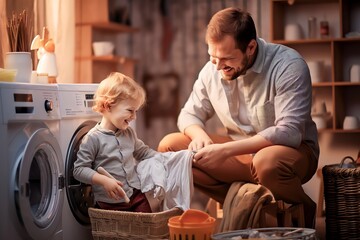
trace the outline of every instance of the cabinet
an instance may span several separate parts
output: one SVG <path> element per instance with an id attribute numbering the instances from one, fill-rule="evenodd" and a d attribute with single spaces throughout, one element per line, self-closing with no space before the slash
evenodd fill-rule
<path id="1" fill-rule="evenodd" d="M 360 128 L 352 130 L 343 130 L 343 122 L 346 115 L 356 116 L 360 122 L 360 82 L 354 82 L 350 81 L 350 67 L 356 64 L 360 64 L 360 1 L 354 0 L 271 0 L 271 13 L 270 36 L 272 42 L 286 45 L 298 51 L 308 63 L 313 62 L 323 63 L 322 81 L 317 82 L 313 82 L 313 109 L 316 113 L 316 108 L 325 103 L 326 108 L 330 116 L 326 128 L 318 131 L 349 132 L 355 132 L 360 133 Z M 291 25 L 296 25 L 300 31 L 297 35 L 297 38 L 289 38 L 285 31 Z M 320 21 L 326 21 L 329 25 L 329 35 L 324 37 L 320 36 Z M 309 25 L 308 23 L 310 18 L 316 18 L 315 29 L 315 36 L 310 38 L 309 35 Z"/>
<path id="2" fill-rule="evenodd" d="M 98 83 L 107 76 L 110 72 L 117 71 L 134 78 L 136 59 L 126 56 L 127 44 L 119 44 L 121 35 L 136 33 L 138 29 L 125 24 L 123 24 L 109 21 L 109 10 L 112 6 L 109 4 L 113 1 L 103 0 L 93 0 L 89 1 L 85 0 L 76 0 L 75 3 L 75 57 L 75 78 L 78 83 Z M 115 54 L 107 56 L 94 56 L 93 54 L 92 43 L 96 41 L 112 41 L 115 45 Z"/>

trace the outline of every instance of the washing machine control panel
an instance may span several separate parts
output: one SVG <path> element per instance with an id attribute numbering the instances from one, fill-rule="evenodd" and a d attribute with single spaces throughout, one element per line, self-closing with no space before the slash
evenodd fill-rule
<path id="1" fill-rule="evenodd" d="M 61 118 L 73 118 L 95 116 L 99 116 L 99 113 L 93 111 L 92 107 L 94 104 L 94 97 L 97 86 L 96 84 L 90 85 L 82 85 L 75 84 L 71 85 L 59 85 L 59 96 L 60 112 Z"/>
<path id="2" fill-rule="evenodd" d="M 45 86 L 41 85 L 37 86 L 34 84 L 23 84 L 18 85 L 10 85 L 6 87 L 2 86 L 0 90 L 1 107 L 3 112 L 2 121 L 5 123 L 10 121 L 35 120 L 53 120 L 60 119 L 60 114 L 58 100 L 58 95 L 56 87 L 51 85 Z"/>

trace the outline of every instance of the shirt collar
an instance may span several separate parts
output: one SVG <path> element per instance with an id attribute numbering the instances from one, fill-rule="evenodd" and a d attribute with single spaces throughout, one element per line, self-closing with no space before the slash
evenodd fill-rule
<path id="1" fill-rule="evenodd" d="M 264 65 L 265 57 L 265 46 L 266 42 L 262 39 L 261 38 L 257 38 L 256 40 L 258 45 L 258 51 L 257 56 L 254 63 L 251 68 L 250 67 L 245 75 L 245 76 L 250 72 L 252 72 L 261 73 Z M 228 81 L 223 79 L 219 71 L 218 71 L 215 66 L 214 70 L 218 73 L 218 77 L 223 84 L 226 83 L 230 82 Z M 234 80 L 236 80 L 240 79 L 244 77 L 244 75 L 242 75 L 232 81 L 237 82 Z"/>
<path id="2" fill-rule="evenodd" d="M 257 38 L 256 41 L 257 41 L 258 51 L 256 59 L 253 65 L 249 70 L 257 73 L 261 73 L 262 71 L 265 59 L 265 42 L 263 39 Z"/>
<path id="3" fill-rule="evenodd" d="M 101 127 L 100 123 L 101 122 L 97 123 L 95 127 L 96 127 L 97 130 L 105 134 L 111 135 L 115 135 L 117 136 L 119 135 L 121 131 L 118 128 L 115 132 L 112 130 L 106 129 L 102 127 Z"/>

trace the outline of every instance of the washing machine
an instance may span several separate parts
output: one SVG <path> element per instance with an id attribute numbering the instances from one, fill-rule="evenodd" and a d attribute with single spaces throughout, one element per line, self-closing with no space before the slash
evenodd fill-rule
<path id="1" fill-rule="evenodd" d="M 58 84 L 59 103 L 60 113 L 60 133 L 59 138 L 60 146 L 64 160 L 65 171 L 64 182 L 64 187 L 66 195 L 63 210 L 63 219 L 62 223 L 64 239 L 74 239 L 79 240 L 92 239 L 90 221 L 87 210 L 89 206 L 93 206 L 93 196 L 91 190 L 91 186 L 82 183 L 76 180 L 73 176 L 73 165 L 76 159 L 77 152 L 82 139 L 86 134 L 95 124 L 101 120 L 101 115 L 92 110 L 94 94 L 99 84 Z"/>
<path id="2" fill-rule="evenodd" d="M 58 105 L 57 86 L 49 85 L 18 83 L 10 83 L 0 82 L 0 89 L 0 197 L 0 239 L 21 240 L 25 239 L 48 240 L 63 240 L 62 229 L 62 213 L 64 198 L 64 166 L 62 154 L 58 140 L 60 115 Z"/>

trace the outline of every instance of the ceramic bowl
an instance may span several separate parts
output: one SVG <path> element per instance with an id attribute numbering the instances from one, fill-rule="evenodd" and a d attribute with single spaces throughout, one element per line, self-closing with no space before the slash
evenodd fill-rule
<path id="1" fill-rule="evenodd" d="M 343 129 L 346 130 L 353 130 L 359 128 L 359 124 L 358 120 L 356 116 L 346 116 L 344 119 L 343 125 Z"/>
<path id="2" fill-rule="evenodd" d="M 115 47 L 113 43 L 109 41 L 101 41 L 99 42 L 93 42 L 93 47 L 94 55 L 97 56 L 104 56 L 113 55 L 114 49 Z"/>
<path id="3" fill-rule="evenodd" d="M 324 79 L 324 62 L 322 61 L 308 61 L 307 63 L 308 65 L 311 77 L 311 81 L 314 83 L 318 82 L 322 82 Z"/>
<path id="4" fill-rule="evenodd" d="M 285 30 L 284 34 L 285 40 L 298 40 L 303 38 L 302 35 L 302 30 L 299 24 L 293 23 L 295 24 L 288 24 L 285 26 Z"/>
<path id="5" fill-rule="evenodd" d="M 355 64 L 351 66 L 350 73 L 350 82 L 359 83 L 360 81 L 360 66 L 359 64 Z"/>
<path id="6" fill-rule="evenodd" d="M 325 117 L 323 116 L 312 116 L 312 119 L 315 123 L 318 130 L 323 129 L 325 129 L 327 126 L 327 122 Z"/>

